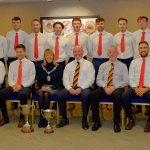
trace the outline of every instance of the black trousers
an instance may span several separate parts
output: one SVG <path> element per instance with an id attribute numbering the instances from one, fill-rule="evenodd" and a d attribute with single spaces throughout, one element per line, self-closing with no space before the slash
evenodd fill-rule
<path id="1" fill-rule="evenodd" d="M 89 97 L 90 102 L 92 111 L 92 116 L 93 120 L 95 123 L 99 123 L 100 122 L 99 109 L 99 100 L 103 98 L 111 97 L 113 101 L 113 107 L 114 119 L 114 123 L 120 123 L 120 119 L 121 105 L 122 107 L 121 100 L 121 95 L 123 91 L 124 93 L 124 89 L 123 88 L 119 88 L 114 91 L 113 92 L 111 95 L 107 95 L 104 89 L 104 88 L 101 87 L 97 89 L 92 92 L 91 93 Z"/>
<path id="2" fill-rule="evenodd" d="M 57 63 L 61 66 L 62 70 L 63 71 L 66 65 L 66 62 L 64 60 L 63 62 L 59 62 Z"/>
<path id="3" fill-rule="evenodd" d="M 20 100 L 21 105 L 26 104 L 27 104 L 27 100 L 29 97 L 31 92 L 31 88 L 30 87 L 26 87 L 22 88 L 19 92 L 13 92 L 12 88 L 10 87 L 6 87 L 8 88 L 5 88 L 1 90 L 0 91 L 0 107 L 3 117 L 3 119 L 7 120 L 8 118 L 6 103 L 6 102 L 5 100 L 11 96 L 16 96 L 17 94 Z M 25 117 L 22 115 L 20 115 L 20 119 L 22 119 Z"/>

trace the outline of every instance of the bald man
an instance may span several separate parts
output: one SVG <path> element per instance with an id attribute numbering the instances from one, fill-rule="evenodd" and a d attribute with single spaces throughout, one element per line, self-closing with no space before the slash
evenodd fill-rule
<path id="1" fill-rule="evenodd" d="M 99 69 L 96 81 L 98 88 L 91 93 L 89 97 L 91 105 L 92 110 L 92 114 L 93 120 L 94 123 L 92 127 L 92 131 L 94 131 L 98 130 L 101 126 L 101 124 L 99 114 L 99 100 L 103 98 L 110 97 L 111 97 L 113 101 L 114 119 L 114 132 L 119 132 L 121 131 L 120 126 L 120 121 L 121 101 L 121 95 L 123 91 L 124 93 L 124 87 L 128 85 L 128 71 L 126 65 L 121 62 L 117 60 L 118 52 L 118 50 L 116 46 L 113 45 L 108 48 L 107 53 L 109 59 L 110 60 L 102 64 L 99 68 Z"/>

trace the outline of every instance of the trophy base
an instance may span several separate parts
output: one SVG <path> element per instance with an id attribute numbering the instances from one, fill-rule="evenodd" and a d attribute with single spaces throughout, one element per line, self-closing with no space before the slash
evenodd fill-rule
<path id="1" fill-rule="evenodd" d="M 31 129 L 25 130 L 22 129 L 21 132 L 24 133 L 30 133 L 34 132 L 34 129 L 32 127 Z"/>
<path id="2" fill-rule="evenodd" d="M 48 134 L 53 133 L 54 133 L 54 130 L 52 129 L 48 129 L 44 130 L 44 133 Z"/>

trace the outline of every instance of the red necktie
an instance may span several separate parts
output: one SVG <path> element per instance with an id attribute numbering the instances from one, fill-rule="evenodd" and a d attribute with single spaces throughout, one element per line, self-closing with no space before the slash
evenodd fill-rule
<path id="1" fill-rule="evenodd" d="M 122 53 L 125 52 L 125 40 L 124 35 L 123 33 L 121 39 L 120 48 Z"/>
<path id="2" fill-rule="evenodd" d="M 143 58 L 143 60 L 141 68 L 140 78 L 139 83 L 139 87 L 141 87 L 141 89 L 144 85 L 144 81 L 145 67 L 145 58 Z"/>
<path id="3" fill-rule="evenodd" d="M 34 47 L 34 56 L 36 60 L 38 57 L 38 34 L 36 32 L 35 36 Z"/>
<path id="4" fill-rule="evenodd" d="M 101 56 L 102 54 L 102 32 L 101 34 L 100 32 L 99 37 L 98 50 L 98 56 Z"/>
<path id="5" fill-rule="evenodd" d="M 55 60 L 57 61 L 59 57 L 59 37 L 56 37 L 55 46 Z"/>
<path id="6" fill-rule="evenodd" d="M 19 42 L 18 33 L 16 32 L 14 44 L 14 49 L 15 49 Z"/>
<path id="7" fill-rule="evenodd" d="M 75 46 L 79 45 L 78 44 L 78 33 L 76 33 L 75 42 Z"/>
<path id="8" fill-rule="evenodd" d="M 17 85 L 20 85 L 21 87 L 22 83 L 22 61 L 19 62 L 18 72 Z"/>
<path id="9" fill-rule="evenodd" d="M 141 37 L 141 42 L 144 41 L 145 41 L 145 32 L 143 30 Z"/>

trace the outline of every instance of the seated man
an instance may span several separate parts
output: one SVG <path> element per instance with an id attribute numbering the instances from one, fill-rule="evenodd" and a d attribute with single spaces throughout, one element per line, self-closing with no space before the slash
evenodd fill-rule
<path id="1" fill-rule="evenodd" d="M 144 98 L 149 100 L 150 103 L 150 58 L 148 57 L 149 47 L 148 43 L 144 41 L 143 41 L 139 43 L 139 47 L 138 47 L 141 58 L 134 59 L 131 63 L 129 71 L 129 84 L 131 88 L 126 91 L 122 94 L 122 101 L 123 105 L 126 115 L 129 119 L 129 121 L 127 125 L 125 127 L 126 130 L 131 130 L 135 124 L 132 113 L 130 104 L 132 99 L 137 97 L 140 98 Z M 149 117 L 147 121 L 147 123 L 144 130 L 146 132 L 150 132 L 150 114 L 149 112 Z"/>
<path id="2" fill-rule="evenodd" d="M 113 101 L 114 125 L 114 132 L 119 132 L 121 131 L 120 126 L 120 113 L 122 104 L 121 103 L 121 95 L 124 90 L 124 87 L 128 85 L 128 71 L 126 65 L 121 62 L 117 60 L 118 52 L 118 50 L 116 46 L 113 45 L 108 48 L 107 53 L 109 59 L 110 60 L 102 64 L 99 68 L 98 74 L 97 77 L 96 82 L 99 88 L 93 91 L 89 96 L 92 110 L 92 115 L 93 121 L 94 123 L 92 127 L 92 131 L 96 131 L 101 125 L 99 114 L 99 100 L 103 98 L 110 97 L 111 97 Z"/>
<path id="3" fill-rule="evenodd" d="M 82 120 L 82 128 L 84 129 L 88 129 L 89 127 L 87 121 L 87 117 L 89 108 L 89 104 L 88 97 L 90 92 L 90 88 L 94 82 L 95 72 L 94 68 L 92 63 L 87 60 L 86 61 L 83 57 L 84 52 L 82 47 L 78 46 L 75 46 L 73 50 L 73 52 L 75 59 L 66 66 L 64 71 L 63 78 L 63 82 L 65 89 L 58 93 L 58 104 L 59 108 L 61 117 L 62 115 L 62 119 L 60 122 L 56 127 L 60 128 L 70 123 L 67 117 L 66 108 L 66 101 L 72 96 L 76 97 L 77 96 L 81 98 L 82 104 L 82 111 L 83 115 Z"/>
<path id="4" fill-rule="evenodd" d="M 6 104 L 5 100 L 11 96 L 14 95 L 18 95 L 20 100 L 21 105 L 26 104 L 27 104 L 27 100 L 31 92 L 31 88 L 35 78 L 35 68 L 33 63 L 29 60 L 25 58 L 25 46 L 21 44 L 20 44 L 16 46 L 16 55 L 18 59 L 19 60 L 13 61 L 10 65 L 8 75 L 8 81 L 9 87 L 8 87 L 4 89 L 0 90 L 0 108 L 2 112 L 3 118 L 0 122 L 0 126 L 2 126 L 7 123 L 9 122 L 9 120 L 7 112 Z M 22 127 L 24 124 L 24 116 L 20 114 L 20 118 L 19 122 L 18 127 Z"/>

